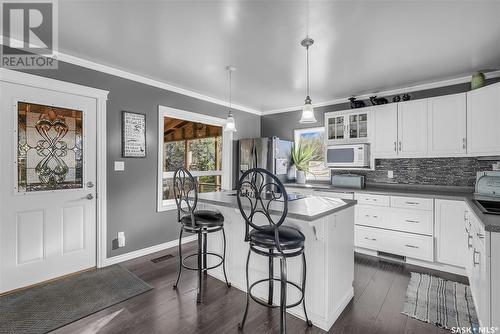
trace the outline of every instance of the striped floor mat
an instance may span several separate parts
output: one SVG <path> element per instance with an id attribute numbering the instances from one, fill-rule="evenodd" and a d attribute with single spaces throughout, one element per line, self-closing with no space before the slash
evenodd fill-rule
<path id="1" fill-rule="evenodd" d="M 406 301 L 402 313 L 411 317 L 443 328 L 450 329 L 453 327 L 468 327 L 473 328 L 478 326 L 478 321 L 471 293 L 469 286 L 459 283 L 424 274 L 416 273 L 412 272 L 406 295 Z"/>

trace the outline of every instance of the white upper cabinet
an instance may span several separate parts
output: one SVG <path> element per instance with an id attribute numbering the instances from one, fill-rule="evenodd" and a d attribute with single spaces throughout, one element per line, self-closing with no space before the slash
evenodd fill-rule
<path id="1" fill-rule="evenodd" d="M 427 99 L 422 99 L 420 100 L 410 101 L 398 103 L 398 156 L 403 157 L 417 157 L 426 156 L 427 152 Z"/>
<path id="2" fill-rule="evenodd" d="M 368 108 L 361 109 L 352 109 L 348 111 L 342 111 L 326 113 L 325 115 L 326 145 L 344 144 L 367 142 L 368 140 L 369 131 L 368 127 L 369 125 L 370 113 Z"/>
<path id="3" fill-rule="evenodd" d="M 434 157 L 457 156 L 462 156 L 466 154 L 466 93 L 455 94 L 431 98 L 428 99 L 428 155 Z"/>
<path id="4" fill-rule="evenodd" d="M 373 123 L 374 123 L 374 133 L 372 137 L 372 141 L 373 147 L 372 146 L 373 153 L 376 158 L 388 158 L 397 156 L 397 143 L 398 139 L 397 137 L 398 133 L 397 104 L 395 103 L 372 107 L 371 107 Z"/>
<path id="5" fill-rule="evenodd" d="M 472 156 L 483 155 L 500 155 L 500 83 L 498 83 L 467 92 L 467 153 Z"/>

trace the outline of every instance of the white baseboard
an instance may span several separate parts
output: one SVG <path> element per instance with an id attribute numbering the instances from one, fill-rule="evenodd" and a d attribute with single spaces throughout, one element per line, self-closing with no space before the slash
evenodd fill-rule
<path id="1" fill-rule="evenodd" d="M 119 263 L 157 252 L 173 247 L 177 247 L 179 240 L 177 239 L 168 242 L 156 245 L 138 250 L 116 256 L 111 257 L 104 260 L 101 267 L 104 267 Z M 197 235 L 193 235 L 186 237 L 182 238 L 182 244 L 197 240 Z"/>

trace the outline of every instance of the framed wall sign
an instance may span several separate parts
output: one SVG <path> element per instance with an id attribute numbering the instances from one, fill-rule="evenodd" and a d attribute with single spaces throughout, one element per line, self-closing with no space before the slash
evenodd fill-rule
<path id="1" fill-rule="evenodd" d="M 122 157 L 129 158 L 142 158 L 146 157 L 146 118 L 145 114 L 135 113 L 134 112 L 122 111 Z"/>

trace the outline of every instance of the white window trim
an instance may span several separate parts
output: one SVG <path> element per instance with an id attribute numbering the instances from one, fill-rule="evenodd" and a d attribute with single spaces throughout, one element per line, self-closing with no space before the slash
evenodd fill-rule
<path id="1" fill-rule="evenodd" d="M 300 137 L 303 133 L 307 133 L 317 131 L 324 131 L 325 134 L 326 132 L 325 127 L 311 127 L 313 128 L 294 129 L 294 145 L 297 145 L 298 141 L 299 141 Z M 309 178 L 306 174 L 306 178 L 307 180 L 326 181 L 330 181 L 330 177 L 317 177 Z"/>
<path id="2" fill-rule="evenodd" d="M 157 189 L 157 211 L 159 212 L 177 209 L 174 199 L 167 200 L 163 200 L 163 186 L 162 184 L 164 176 L 173 176 L 173 172 L 163 172 L 163 147 L 164 117 L 169 117 L 207 124 L 215 126 L 220 126 L 224 128 L 226 121 L 225 119 L 196 113 L 159 105 L 158 110 L 158 166 Z M 223 131 L 222 136 L 222 143 L 223 147 L 222 154 L 222 171 L 205 171 L 196 172 L 197 176 L 204 175 L 221 175 L 221 186 L 222 190 L 231 190 L 232 186 L 232 157 L 233 133 L 229 131 Z"/>

